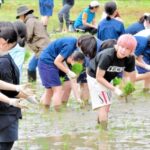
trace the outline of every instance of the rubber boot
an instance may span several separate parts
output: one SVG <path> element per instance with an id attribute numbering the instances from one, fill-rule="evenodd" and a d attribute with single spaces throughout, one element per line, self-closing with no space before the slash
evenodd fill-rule
<path id="1" fill-rule="evenodd" d="M 29 71 L 28 69 L 28 82 L 36 82 L 36 71 Z"/>

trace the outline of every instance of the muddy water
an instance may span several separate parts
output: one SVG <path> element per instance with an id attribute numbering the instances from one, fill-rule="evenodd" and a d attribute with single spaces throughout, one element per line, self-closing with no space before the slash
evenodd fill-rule
<path id="1" fill-rule="evenodd" d="M 40 106 L 34 106 L 29 103 L 29 109 L 23 112 L 24 116 L 20 123 L 19 141 L 15 143 L 13 150 L 150 150 L 150 94 L 144 94 L 140 91 L 136 91 L 132 96 L 128 98 L 129 102 L 127 103 L 123 100 L 118 100 L 115 99 L 110 111 L 108 131 L 104 133 L 98 128 L 96 120 L 96 112 L 92 111 L 90 105 L 83 109 L 80 109 L 78 105 L 74 101 L 70 101 L 68 108 L 64 109 L 59 113 L 55 112 L 51 109 L 47 111 Z"/>

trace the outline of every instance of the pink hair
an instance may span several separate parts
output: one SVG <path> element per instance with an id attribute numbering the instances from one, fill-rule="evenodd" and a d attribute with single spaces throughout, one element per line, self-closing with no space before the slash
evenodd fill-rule
<path id="1" fill-rule="evenodd" d="M 124 34 L 122 35 L 121 35 L 117 41 L 117 45 L 122 47 L 125 48 L 132 50 L 131 51 L 131 53 L 134 53 L 134 51 L 137 45 L 137 42 L 134 36 L 130 34 Z"/>

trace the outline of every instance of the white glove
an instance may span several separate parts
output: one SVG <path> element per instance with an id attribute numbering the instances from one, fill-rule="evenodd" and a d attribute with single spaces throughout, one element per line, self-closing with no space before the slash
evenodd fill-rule
<path id="1" fill-rule="evenodd" d="M 117 87 L 115 87 L 114 93 L 119 96 L 122 96 L 123 94 L 123 92 Z"/>
<path id="2" fill-rule="evenodd" d="M 150 70 L 150 65 L 147 65 L 146 63 L 145 68 L 145 69 Z"/>
<path id="3" fill-rule="evenodd" d="M 36 96 L 30 96 L 26 98 L 26 100 L 33 104 L 38 104 L 38 102 L 35 97 Z"/>
<path id="4" fill-rule="evenodd" d="M 77 76 L 73 71 L 69 70 L 67 74 L 67 75 L 69 79 L 73 79 L 77 77 Z"/>

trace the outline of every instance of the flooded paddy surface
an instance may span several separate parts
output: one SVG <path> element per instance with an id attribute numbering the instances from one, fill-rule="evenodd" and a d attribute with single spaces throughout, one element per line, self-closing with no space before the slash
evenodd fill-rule
<path id="1" fill-rule="evenodd" d="M 19 141 L 14 144 L 13 150 L 150 150 L 150 94 L 146 93 L 145 94 L 137 90 L 132 96 L 128 98 L 128 104 L 123 99 L 117 101 L 115 97 L 110 112 L 108 130 L 107 132 L 102 132 L 97 124 L 97 118 L 96 111 L 92 111 L 90 105 L 85 107 L 84 109 L 80 109 L 78 104 L 74 101 L 70 101 L 68 107 L 57 113 L 51 109 L 45 110 L 42 106 L 29 104 L 29 109 L 23 112 L 23 118 L 20 122 L 19 137 Z"/>

